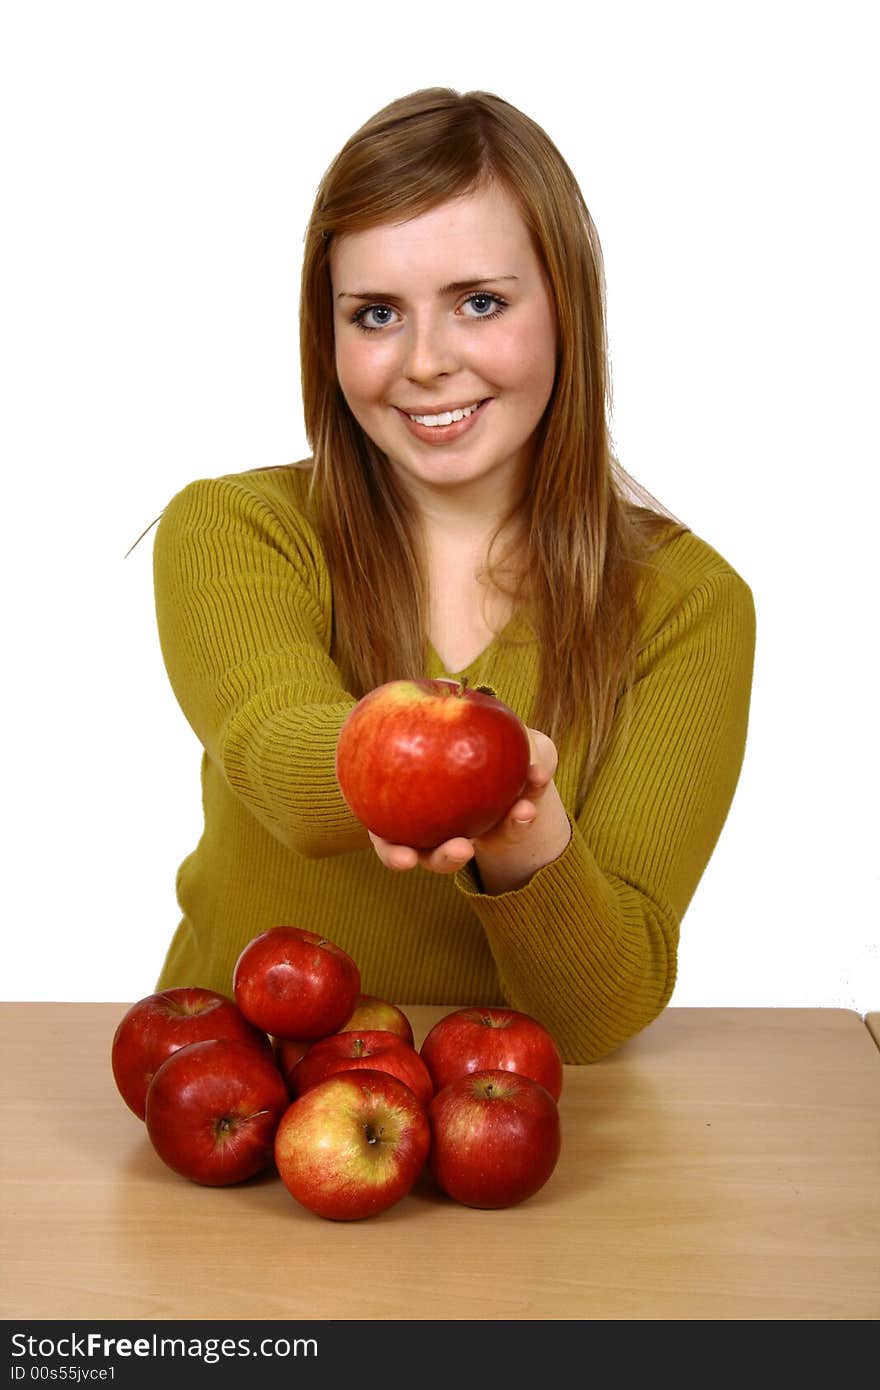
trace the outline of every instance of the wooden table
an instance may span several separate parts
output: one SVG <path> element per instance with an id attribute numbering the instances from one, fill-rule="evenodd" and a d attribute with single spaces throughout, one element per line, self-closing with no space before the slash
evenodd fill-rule
<path id="1" fill-rule="evenodd" d="M 880 1012 L 870 1012 L 865 1015 L 865 1023 L 868 1029 L 878 1046 L 880 1048 Z"/>
<path id="2" fill-rule="evenodd" d="M 4 1318 L 211 1319 L 876 1319 L 880 1314 L 880 1054 L 859 1014 L 837 1009 L 670 1009 L 645 1032 L 600 1064 L 567 1070 L 562 1100 L 563 1152 L 546 1188 L 521 1206 L 487 1213 L 458 1206 L 436 1193 L 426 1176 L 409 1196 L 382 1216 L 358 1223 L 325 1222 L 297 1206 L 274 1174 L 226 1190 L 198 1187 L 165 1169 L 115 1090 L 109 1064 L 110 1041 L 125 1004 L 0 1004 L 3 1051 L 3 1266 L 0 1313 Z M 404 1006 L 418 1041 L 445 1009 Z"/>

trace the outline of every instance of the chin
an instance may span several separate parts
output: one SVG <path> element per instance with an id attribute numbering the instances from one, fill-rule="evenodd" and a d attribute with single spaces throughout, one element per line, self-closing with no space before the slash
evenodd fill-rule
<path id="1" fill-rule="evenodd" d="M 389 461 L 394 472 L 404 487 L 411 484 L 443 490 L 468 488 L 492 481 L 507 486 L 516 475 L 515 465 L 509 460 L 477 459 L 456 458 L 438 451 L 437 457 L 428 459 L 397 459 L 389 455 Z"/>

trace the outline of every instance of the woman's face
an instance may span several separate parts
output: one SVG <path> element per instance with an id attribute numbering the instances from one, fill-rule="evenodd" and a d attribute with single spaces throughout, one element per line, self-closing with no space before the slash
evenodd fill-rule
<path id="1" fill-rule="evenodd" d="M 535 433 L 552 393 L 556 362 L 556 323 L 550 287 L 515 200 L 495 182 L 465 196 L 453 199 L 414 219 L 343 236 L 331 248 L 336 364 L 341 389 L 358 423 L 389 460 L 402 482 L 417 493 L 487 480 L 500 487 L 506 499 L 516 493 L 531 462 Z"/>

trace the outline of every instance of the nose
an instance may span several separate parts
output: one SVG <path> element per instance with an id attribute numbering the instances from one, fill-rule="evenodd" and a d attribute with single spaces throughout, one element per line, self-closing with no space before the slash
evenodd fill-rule
<path id="1" fill-rule="evenodd" d="M 402 368 L 406 377 L 415 382 L 424 382 L 452 374 L 456 371 L 458 364 L 451 327 L 445 322 L 444 315 L 426 314 L 412 314 L 405 339 Z"/>

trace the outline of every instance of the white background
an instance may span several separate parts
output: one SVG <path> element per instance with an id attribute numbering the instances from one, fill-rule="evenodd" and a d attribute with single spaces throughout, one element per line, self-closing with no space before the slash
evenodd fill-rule
<path id="1" fill-rule="evenodd" d="M 738 568 L 756 594 L 758 643 L 748 754 L 729 821 L 683 925 L 677 1004 L 880 1006 L 876 699 L 877 333 L 878 317 L 875 65 L 868 3 L 571 3 L 299 4 L 178 0 L 47 3 L 6 3 L 0 36 L 2 160 L 3 709 L 5 998 L 133 1000 L 151 992 L 177 918 L 175 870 L 200 835 L 199 748 L 168 687 L 154 629 L 150 536 L 125 560 L 130 544 L 189 479 L 304 458 L 297 355 L 297 297 L 303 231 L 321 173 L 352 130 L 388 100 L 428 84 L 497 91 L 545 127 L 578 176 L 605 249 L 616 448 L 626 468 Z"/>

